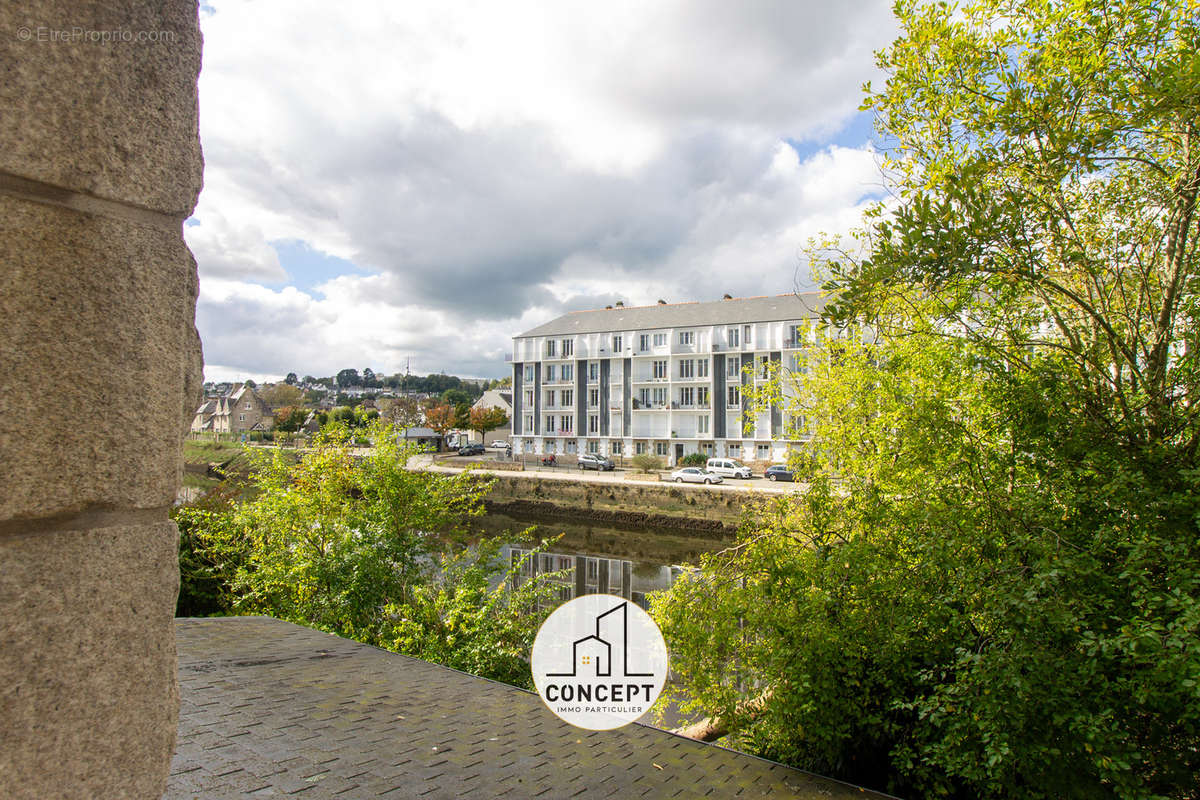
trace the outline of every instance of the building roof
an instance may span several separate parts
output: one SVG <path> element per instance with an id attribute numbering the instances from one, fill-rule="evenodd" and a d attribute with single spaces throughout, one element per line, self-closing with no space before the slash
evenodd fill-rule
<path id="1" fill-rule="evenodd" d="M 263 616 L 176 620 L 180 698 L 179 731 L 166 794 L 167 800 L 242 798 L 252 796 L 331 798 L 568 797 L 786 797 L 801 800 L 880 800 L 880 795 L 753 757 L 637 724 L 610 731 L 590 731 L 570 726 L 552 714 L 534 693 Z"/>
<path id="2" fill-rule="evenodd" d="M 592 310 L 571 312 L 518 335 L 514 338 L 670 328 L 679 328 L 710 325 L 734 324 L 814 318 L 825 308 L 825 298 L 820 292 L 809 292 L 702 302 L 695 302 Z"/>

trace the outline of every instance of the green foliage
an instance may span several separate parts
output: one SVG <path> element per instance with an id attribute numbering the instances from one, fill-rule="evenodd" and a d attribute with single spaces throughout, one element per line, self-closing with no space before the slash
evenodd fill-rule
<path id="1" fill-rule="evenodd" d="M 901 148 L 888 163 L 896 201 L 870 214 L 860 253 L 826 250 L 827 288 L 835 293 L 820 340 L 772 390 L 812 432 L 809 495 L 777 500 L 743 531 L 742 542 L 654 601 L 682 688 L 698 708 L 730 719 L 741 746 L 811 769 L 913 796 L 1193 798 L 1200 765 L 1200 429 L 1193 401 L 1197 394 L 1196 196 L 1200 175 L 1196 118 L 1200 88 L 1196 19 L 1179 4 L 1136 2 L 972 2 L 960 7 L 904 1 L 897 6 L 903 35 L 881 58 L 888 88 L 868 100 L 880 127 Z"/>
<path id="2" fill-rule="evenodd" d="M 637 472 L 646 473 L 663 470 L 664 465 L 661 459 L 653 454 L 649 453 L 643 453 L 632 456 L 631 463 Z"/>
<path id="3" fill-rule="evenodd" d="M 277 410 L 274 415 L 274 430 L 289 433 L 297 432 L 307 419 L 309 410 L 295 406 L 286 406 Z"/>
<path id="4" fill-rule="evenodd" d="M 490 486 L 470 475 L 436 475 L 403 469 L 410 452 L 378 426 L 370 431 L 376 447 L 362 459 L 352 454 L 349 429 L 336 425 L 319 433 L 298 463 L 279 450 L 255 453 L 250 498 L 236 505 L 182 509 L 175 513 L 185 542 L 180 554 L 189 612 L 265 614 L 463 668 L 488 677 L 528 685 L 528 636 L 538 628 L 537 601 L 544 592 L 541 580 L 527 582 L 518 590 L 488 589 L 489 583 L 508 566 L 497 563 L 498 542 L 484 541 L 466 549 L 462 543 L 466 521 L 482 512 L 481 499 Z"/>
<path id="5" fill-rule="evenodd" d="M 696 452 L 698 453 L 689 453 L 677 462 L 677 466 L 684 467 L 698 467 L 702 468 L 706 467 L 708 458 L 707 454 Z"/>

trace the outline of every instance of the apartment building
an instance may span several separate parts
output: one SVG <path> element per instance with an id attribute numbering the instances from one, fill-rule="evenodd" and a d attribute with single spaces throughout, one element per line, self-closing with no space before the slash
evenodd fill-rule
<path id="1" fill-rule="evenodd" d="M 571 454 L 584 452 L 629 456 L 644 452 L 655 453 L 671 465 L 692 452 L 760 461 L 781 460 L 800 441 L 786 439 L 787 426 L 781 408 L 752 409 L 741 400 L 752 384 L 762 384 L 773 364 L 791 364 L 791 354 L 816 341 L 818 318 L 825 302 L 818 292 L 636 307 L 615 307 L 570 313 L 513 337 L 512 443 L 516 454 Z"/>

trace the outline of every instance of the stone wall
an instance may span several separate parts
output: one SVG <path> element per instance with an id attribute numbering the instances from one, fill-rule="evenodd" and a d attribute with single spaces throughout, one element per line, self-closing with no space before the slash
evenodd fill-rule
<path id="1" fill-rule="evenodd" d="M 0 3 L 0 320 L 0 567 L 0 797 L 161 797 L 174 745 L 178 700 L 172 616 L 178 584 L 177 531 L 167 515 L 180 481 L 181 441 L 199 397 L 201 354 L 194 322 L 197 282 L 195 264 L 182 239 L 182 221 L 192 212 L 201 184 L 196 82 L 202 60 L 196 3 L 171 0 L 35 0 Z"/>

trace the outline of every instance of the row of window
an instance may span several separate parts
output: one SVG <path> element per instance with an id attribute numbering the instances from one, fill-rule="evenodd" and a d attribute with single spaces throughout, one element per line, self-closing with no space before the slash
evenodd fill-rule
<path id="1" fill-rule="evenodd" d="M 728 347 L 737 347 L 753 344 L 754 334 L 754 325 L 728 326 L 725 330 L 725 341 Z M 811 340 L 815 322 L 806 321 L 788 326 L 785 346 L 796 347 Z M 570 358 L 573 354 L 573 338 L 547 339 L 544 344 L 545 358 Z M 667 332 L 638 334 L 638 350 L 645 353 L 653 348 L 665 347 L 669 338 Z M 680 346 L 693 346 L 696 340 L 694 331 L 678 331 L 675 337 Z M 623 350 L 623 335 L 613 335 L 611 339 L 612 351 L 617 354 Z M 844 331 L 834 331 L 832 335 L 836 338 L 848 338 L 858 334 L 854 329 L 848 329 Z"/>

